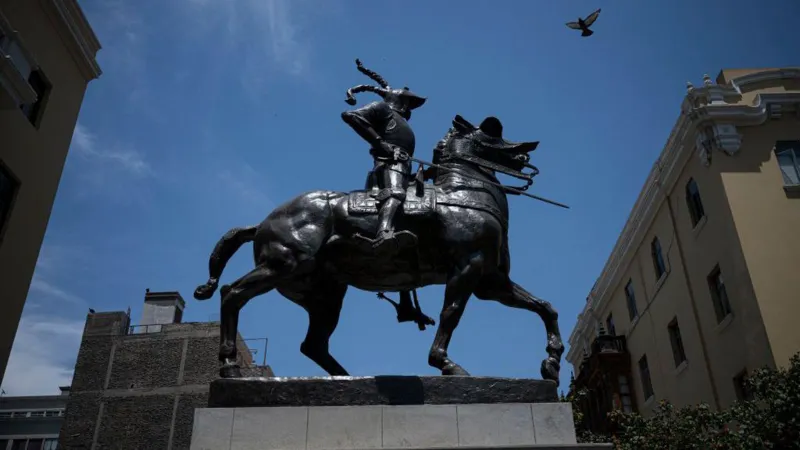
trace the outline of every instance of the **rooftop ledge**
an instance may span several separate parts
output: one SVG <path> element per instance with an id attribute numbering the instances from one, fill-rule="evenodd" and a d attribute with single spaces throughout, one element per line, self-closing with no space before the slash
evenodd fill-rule
<path id="1" fill-rule="evenodd" d="M 99 77 L 103 73 L 95 58 L 97 52 L 101 47 L 100 43 L 76 0 L 39 0 L 43 8 L 47 13 L 73 58 L 86 79 L 91 80 Z"/>

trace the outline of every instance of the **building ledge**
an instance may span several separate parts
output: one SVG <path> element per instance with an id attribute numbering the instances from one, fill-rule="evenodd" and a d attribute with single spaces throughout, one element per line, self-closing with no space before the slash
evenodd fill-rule
<path id="1" fill-rule="evenodd" d="M 697 239 L 699 235 L 705 226 L 707 222 L 707 217 L 705 214 L 697 223 L 692 230 L 692 235 L 694 239 Z"/>
<path id="2" fill-rule="evenodd" d="M 47 13 L 65 45 L 87 81 L 97 78 L 103 73 L 95 58 L 97 53 L 100 49 L 101 45 L 76 0 L 39 0 L 43 8 Z"/>
<path id="3" fill-rule="evenodd" d="M 797 184 L 793 185 L 784 185 L 783 188 L 786 193 L 800 193 L 800 184 Z"/>

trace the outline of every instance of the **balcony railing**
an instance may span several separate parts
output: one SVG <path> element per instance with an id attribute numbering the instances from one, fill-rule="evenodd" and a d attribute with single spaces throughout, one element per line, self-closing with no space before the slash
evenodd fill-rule
<path id="1" fill-rule="evenodd" d="M 602 335 L 595 338 L 596 339 L 592 342 L 591 351 L 592 354 L 609 353 L 627 353 L 627 346 L 625 336 L 620 336 Z"/>

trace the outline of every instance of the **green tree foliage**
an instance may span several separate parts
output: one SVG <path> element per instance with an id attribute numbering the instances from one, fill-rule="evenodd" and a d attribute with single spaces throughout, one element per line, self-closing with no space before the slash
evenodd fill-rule
<path id="1" fill-rule="evenodd" d="M 792 357 L 788 367 L 777 369 L 764 368 L 755 370 L 745 384 L 751 399 L 736 403 L 726 411 L 715 411 L 705 404 L 677 409 L 667 401 L 661 401 L 650 416 L 646 418 L 634 413 L 610 412 L 607 418 L 617 431 L 611 436 L 600 436 L 579 428 L 583 417 L 578 405 L 587 392 L 573 389 L 562 400 L 572 403 L 579 442 L 612 442 L 617 450 L 650 449 L 656 450 L 713 449 L 760 450 L 769 449 L 800 449 L 800 352 Z"/>

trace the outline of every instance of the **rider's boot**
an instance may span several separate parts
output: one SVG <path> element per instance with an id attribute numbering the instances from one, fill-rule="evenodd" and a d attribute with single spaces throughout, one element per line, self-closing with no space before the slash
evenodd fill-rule
<path id="1" fill-rule="evenodd" d="M 395 254 L 400 248 L 401 243 L 397 238 L 394 232 L 394 217 L 402 202 L 398 199 L 393 197 L 389 197 L 382 203 L 379 213 L 379 222 L 377 236 L 373 243 L 373 247 L 378 253 L 388 256 Z"/>

